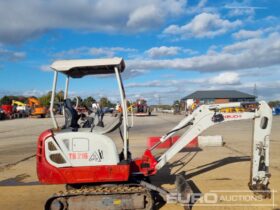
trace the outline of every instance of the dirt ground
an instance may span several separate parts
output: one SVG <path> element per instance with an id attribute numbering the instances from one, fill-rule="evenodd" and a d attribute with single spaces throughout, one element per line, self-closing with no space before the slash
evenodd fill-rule
<path id="1" fill-rule="evenodd" d="M 229 200 L 235 195 L 245 194 L 248 198 L 252 198 L 252 193 L 248 191 L 248 184 L 250 172 L 250 164 L 252 125 L 251 121 L 239 121 L 221 124 L 206 131 L 203 135 L 222 135 L 226 144 L 222 147 L 206 147 L 199 150 L 191 151 L 182 151 L 173 158 L 170 163 L 160 170 L 157 175 L 151 178 L 153 184 L 169 189 L 175 188 L 174 182 L 176 174 L 184 174 L 188 179 L 195 191 L 208 195 L 208 199 L 213 201 L 213 195 L 219 195 L 219 201 L 211 206 L 200 200 L 193 206 L 193 210 L 204 209 L 280 209 L 280 203 L 280 117 L 274 117 L 270 145 L 270 171 L 272 175 L 270 185 L 271 190 L 276 192 L 272 193 L 272 199 L 262 200 L 261 199 L 248 202 L 247 200 L 239 201 Z M 51 119 L 35 119 L 20 119 L 0 122 L 0 209 L 7 210 L 11 210 L 20 209 L 24 210 L 37 209 L 43 209 L 45 200 L 51 195 L 56 192 L 64 189 L 64 185 L 41 185 L 38 181 L 36 173 L 36 163 L 35 159 L 36 143 L 39 134 L 46 129 L 51 127 Z M 134 119 L 134 126 L 131 130 L 130 135 L 130 149 L 134 157 L 139 157 L 146 148 L 146 139 L 150 136 L 160 136 L 167 132 L 183 118 L 183 115 L 157 114 L 158 115 L 147 117 L 138 117 Z M 160 203 L 157 207 L 163 210 L 172 209 L 185 209 L 179 204 L 168 204 Z M 110 135 L 115 141 L 118 146 L 122 144 L 117 132 Z M 62 118 L 58 120 L 62 122 Z"/>

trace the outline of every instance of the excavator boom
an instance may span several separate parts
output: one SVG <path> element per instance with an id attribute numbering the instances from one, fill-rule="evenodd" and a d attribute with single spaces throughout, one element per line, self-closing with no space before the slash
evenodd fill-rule
<path id="1" fill-rule="evenodd" d="M 269 192 L 268 187 L 270 175 L 269 170 L 269 140 L 272 124 L 272 111 L 266 102 L 262 101 L 258 103 L 258 108 L 255 112 L 225 113 L 220 112 L 220 110 L 229 107 L 242 107 L 242 103 L 233 103 L 210 105 L 203 105 L 199 107 L 190 115 L 184 119 L 168 133 L 161 138 L 160 143 L 156 144 L 151 150 L 157 147 L 159 144 L 164 142 L 178 131 L 186 127 L 189 127 L 186 131 L 176 142 L 172 147 L 165 152 L 162 156 L 157 159 L 156 170 L 161 168 L 174 156 L 197 136 L 210 127 L 225 122 L 250 119 L 254 120 L 254 131 L 252 143 L 251 173 L 249 186 L 251 190 L 258 191 L 263 191 L 264 196 L 269 196 Z"/>

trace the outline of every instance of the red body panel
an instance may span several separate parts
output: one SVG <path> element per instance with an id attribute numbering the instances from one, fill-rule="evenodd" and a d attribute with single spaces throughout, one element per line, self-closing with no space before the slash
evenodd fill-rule
<path id="1" fill-rule="evenodd" d="M 174 136 L 172 137 L 171 137 L 164 142 L 158 145 L 155 149 L 167 149 L 171 147 L 180 137 L 181 136 Z M 149 137 L 147 140 L 147 147 L 148 149 L 152 148 L 155 144 L 159 142 L 161 137 Z M 197 148 L 198 146 L 198 139 L 196 136 L 188 145 L 187 144 L 185 148 Z"/>
<path id="2" fill-rule="evenodd" d="M 140 172 L 141 173 L 145 176 L 148 176 L 156 174 L 157 171 L 155 167 L 156 167 L 157 162 L 155 158 L 152 154 L 150 150 L 146 150 L 143 155 L 142 158 L 135 159 L 131 164 L 131 167 L 132 173 L 136 173 Z"/>
<path id="3" fill-rule="evenodd" d="M 118 165 L 93 166 L 77 167 L 68 167 L 58 168 L 49 164 L 45 158 L 45 154 L 44 141 L 53 135 L 51 130 L 47 130 L 40 135 L 38 140 L 37 151 L 37 175 L 40 182 L 47 184 L 64 184 L 85 183 L 108 182 L 120 182 L 129 180 L 130 170 L 130 164 Z"/>

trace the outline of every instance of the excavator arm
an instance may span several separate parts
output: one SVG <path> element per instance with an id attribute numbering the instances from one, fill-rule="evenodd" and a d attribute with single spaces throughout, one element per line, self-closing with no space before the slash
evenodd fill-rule
<path id="1" fill-rule="evenodd" d="M 25 106 L 26 106 L 26 104 L 22 102 L 14 100 L 12 100 L 12 105 Z"/>
<path id="2" fill-rule="evenodd" d="M 263 192 L 264 196 L 269 196 L 269 191 L 268 187 L 270 175 L 269 170 L 269 140 L 272 124 L 272 111 L 266 102 L 262 101 L 258 103 L 258 107 L 255 112 L 246 112 L 224 113 L 220 112 L 221 109 L 231 107 L 243 107 L 242 103 L 234 103 L 210 105 L 203 105 L 199 107 L 190 115 L 185 118 L 169 132 L 166 135 L 162 136 L 159 143 L 153 146 L 152 150 L 158 146 L 159 144 L 164 142 L 178 131 L 187 127 L 186 131 L 171 148 L 170 148 L 161 156 L 157 159 L 157 163 L 155 167 L 158 171 L 161 168 L 174 156 L 197 136 L 210 127 L 224 122 L 242 120 L 250 119 L 254 120 L 254 131 L 252 144 L 251 172 L 249 185 L 250 189 L 254 191 Z"/>

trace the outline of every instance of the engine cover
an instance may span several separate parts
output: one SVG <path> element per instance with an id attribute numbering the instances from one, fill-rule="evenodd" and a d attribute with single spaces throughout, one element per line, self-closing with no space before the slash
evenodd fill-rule
<path id="1" fill-rule="evenodd" d="M 49 138 L 44 141 L 45 146 L 45 152 L 47 161 L 52 165 L 59 167 L 70 167 L 68 166 L 77 167 L 86 166 L 113 165 L 117 165 L 119 162 L 119 158 L 117 150 L 115 145 L 113 141 L 107 136 L 89 132 L 61 132 L 53 134 L 55 135 Z"/>
<path id="2" fill-rule="evenodd" d="M 130 173 L 130 164 L 119 164 L 119 158 L 115 144 L 109 137 L 102 135 L 93 133 L 75 132 L 65 132 L 53 133 L 50 129 L 41 134 L 38 140 L 37 159 L 37 175 L 40 182 L 50 184 L 66 184 L 104 182 L 112 182 L 127 181 Z"/>

